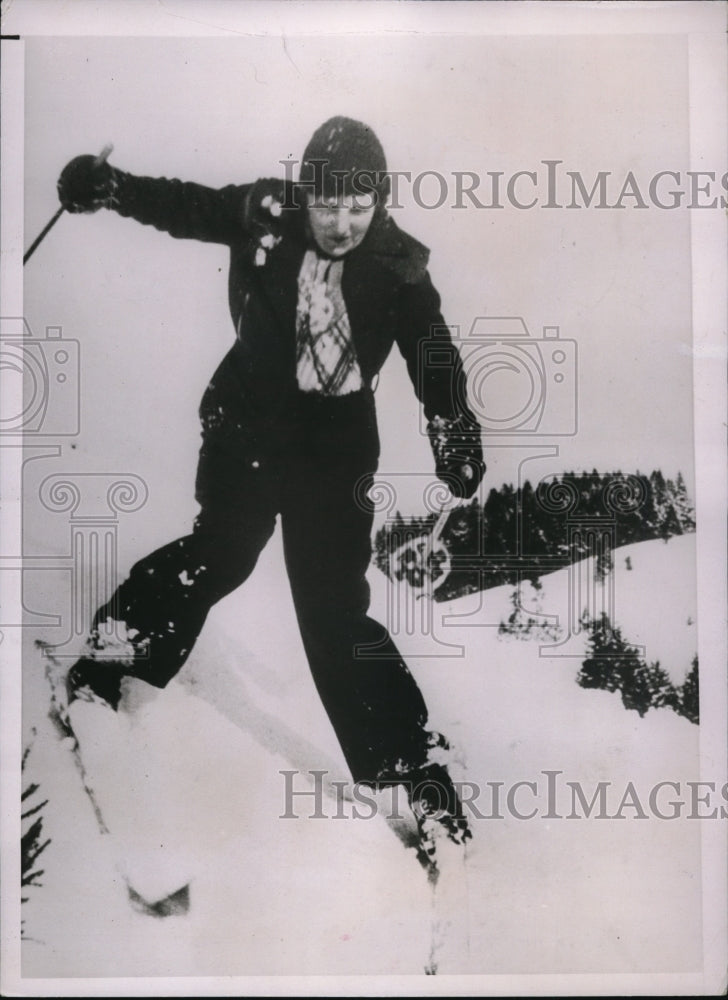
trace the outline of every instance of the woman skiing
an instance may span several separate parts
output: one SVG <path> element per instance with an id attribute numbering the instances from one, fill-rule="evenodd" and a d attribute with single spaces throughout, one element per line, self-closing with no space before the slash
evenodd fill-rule
<path id="1" fill-rule="evenodd" d="M 445 740 L 427 730 L 427 709 L 417 685 L 384 626 L 368 616 L 370 544 L 373 512 L 366 493 L 378 466 L 379 442 L 372 385 L 395 341 L 405 359 L 415 392 L 423 405 L 439 477 L 461 498 L 473 495 L 484 473 L 479 429 L 466 402 L 464 371 L 440 314 L 440 300 L 427 272 L 428 249 L 398 228 L 385 209 L 388 185 L 385 155 L 371 128 L 338 116 L 320 126 L 305 149 L 298 182 L 269 179 L 214 190 L 194 183 L 134 176 L 89 156 L 76 157 L 63 171 L 57 185 L 62 206 L 70 212 L 92 212 L 104 207 L 178 237 L 224 244 L 230 247 L 229 300 L 236 340 L 210 381 L 201 403 L 202 440 L 196 482 L 200 511 L 189 534 L 142 559 L 94 618 L 84 654 L 67 674 L 68 699 L 94 699 L 116 710 L 127 674 L 163 688 L 184 664 L 212 606 L 246 580 L 280 516 L 286 564 L 302 639 L 314 680 L 354 779 L 376 787 L 405 783 L 417 816 L 432 817 L 459 843 L 471 834 L 447 769 L 432 759 L 432 748 Z M 438 328 L 439 364 L 428 368 L 421 346 Z"/>

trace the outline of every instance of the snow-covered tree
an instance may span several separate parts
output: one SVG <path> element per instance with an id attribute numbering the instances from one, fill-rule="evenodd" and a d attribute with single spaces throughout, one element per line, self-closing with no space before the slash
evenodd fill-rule
<path id="1" fill-rule="evenodd" d="M 682 685 L 677 689 L 678 703 L 677 711 L 695 724 L 699 724 L 700 713 L 699 708 L 699 667 L 697 654 L 692 661 L 691 668 Z"/>

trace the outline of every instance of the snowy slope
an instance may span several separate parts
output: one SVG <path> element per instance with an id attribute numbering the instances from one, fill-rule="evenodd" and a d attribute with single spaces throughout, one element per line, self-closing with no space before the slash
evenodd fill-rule
<path id="1" fill-rule="evenodd" d="M 101 837 L 70 757 L 45 716 L 47 695 L 40 665 L 28 652 L 25 730 L 37 730 L 26 773 L 48 798 L 43 882 L 26 905 L 25 976 L 211 975 L 353 973 L 419 974 L 432 958 L 432 919 L 452 918 L 437 956 L 440 973 L 670 972 L 698 970 L 701 962 L 700 824 L 686 820 L 634 819 L 635 808 L 623 808 L 623 819 L 567 818 L 572 805 L 569 781 L 578 782 L 590 799 L 598 781 L 607 781 L 608 813 L 615 815 L 629 781 L 644 802 L 657 781 L 684 782 L 697 779 L 698 728 L 667 709 L 652 710 L 643 718 L 623 708 L 619 695 L 582 689 L 575 683 L 585 636 L 572 636 L 557 649 L 499 634 L 498 625 L 511 614 L 511 586 L 440 605 L 414 599 L 371 568 L 373 614 L 386 618 L 428 701 L 432 725 L 453 742 L 453 775 L 467 785 L 482 816 L 472 818 L 474 836 L 465 863 L 450 857 L 435 901 L 413 853 L 396 838 L 382 816 L 354 819 L 350 800 L 337 805 L 330 786 L 322 794 L 324 818 L 280 819 L 285 807 L 283 770 L 325 770 L 327 780 L 346 780 L 345 764 L 312 683 L 299 641 L 277 536 L 264 553 L 250 583 L 215 607 L 185 671 L 156 699 L 139 683 L 137 711 L 114 732 L 88 726 L 88 739 L 107 751 L 101 784 L 113 834 Z M 629 643 L 640 644 L 680 682 L 695 652 L 694 536 L 621 548 L 615 553 L 613 618 Z M 190 882 L 190 913 L 160 919 L 134 912 L 127 902 L 124 873 L 148 899 Z M 545 578 L 538 599 L 542 614 L 556 616 L 565 632 L 575 571 L 564 570 Z M 546 771 L 557 772 L 558 796 L 548 810 Z M 311 780 L 297 775 L 295 788 L 312 790 Z M 308 816 L 312 799 L 299 799 L 302 814 Z M 500 783 L 500 809 L 493 802 L 495 783 Z"/>

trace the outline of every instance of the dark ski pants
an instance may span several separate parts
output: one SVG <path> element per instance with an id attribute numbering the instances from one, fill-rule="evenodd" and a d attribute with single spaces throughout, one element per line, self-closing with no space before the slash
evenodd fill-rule
<path id="1" fill-rule="evenodd" d="M 377 465 L 379 451 L 373 400 L 367 391 L 336 399 L 300 396 L 285 426 L 262 446 L 249 446 L 235 453 L 215 442 L 203 443 L 197 484 L 201 508 L 191 534 L 169 544 L 138 562 L 107 604 L 94 616 L 94 634 L 99 637 L 107 620 L 124 621 L 136 652 L 133 665 L 124 671 L 163 688 L 184 664 L 213 604 L 240 586 L 249 576 L 280 515 L 286 565 L 302 639 L 313 678 L 355 780 L 372 782 L 415 770 L 423 764 L 427 753 L 427 710 L 420 691 L 384 626 L 368 616 L 369 589 L 365 576 L 370 561 L 373 512 L 365 492 Z"/>

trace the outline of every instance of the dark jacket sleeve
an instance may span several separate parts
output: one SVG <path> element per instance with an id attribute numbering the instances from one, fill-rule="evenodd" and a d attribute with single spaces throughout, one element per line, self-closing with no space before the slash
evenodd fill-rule
<path id="1" fill-rule="evenodd" d="M 140 177 L 113 168 L 113 191 L 109 206 L 122 216 L 132 218 L 141 223 L 150 225 L 175 237 L 229 245 L 242 233 L 244 222 L 244 206 L 248 186 L 231 185 L 218 189 L 175 179 Z"/>
<path id="2" fill-rule="evenodd" d="M 447 419 L 456 419 L 463 415 L 476 422 L 467 402 L 467 385 L 460 355 L 440 310 L 440 296 L 432 284 L 428 271 L 420 279 L 403 285 L 399 293 L 397 332 L 397 344 L 406 362 L 410 378 L 429 422 L 437 416 Z"/>
<path id="3" fill-rule="evenodd" d="M 466 375 L 460 354 L 440 311 L 440 298 L 426 271 L 417 281 L 403 285 L 400 294 L 397 343 L 406 363 L 416 393 L 423 406 L 438 477 L 447 483 L 456 496 L 469 497 L 476 491 L 485 471 L 480 426 L 469 404 Z M 468 473 L 466 478 L 461 477 L 464 471 Z"/>

